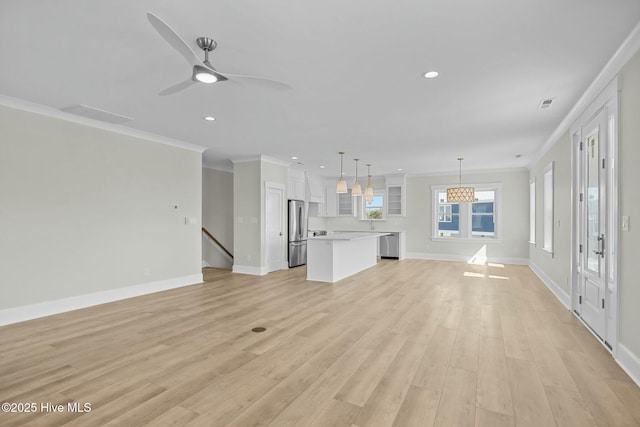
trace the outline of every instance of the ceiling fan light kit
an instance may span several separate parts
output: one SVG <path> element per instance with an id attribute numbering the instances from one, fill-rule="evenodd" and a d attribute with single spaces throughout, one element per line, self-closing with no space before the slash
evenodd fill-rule
<path id="1" fill-rule="evenodd" d="M 206 68 L 201 66 L 194 66 L 193 78 L 198 81 L 204 83 L 208 84 L 213 83 L 218 81 L 218 78 Z"/>

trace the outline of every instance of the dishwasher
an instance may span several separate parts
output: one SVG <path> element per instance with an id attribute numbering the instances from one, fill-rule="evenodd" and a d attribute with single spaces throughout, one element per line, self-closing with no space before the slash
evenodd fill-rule
<path id="1" fill-rule="evenodd" d="M 394 233 L 392 232 L 387 235 L 379 237 L 379 244 L 380 258 L 399 259 L 399 233 Z"/>

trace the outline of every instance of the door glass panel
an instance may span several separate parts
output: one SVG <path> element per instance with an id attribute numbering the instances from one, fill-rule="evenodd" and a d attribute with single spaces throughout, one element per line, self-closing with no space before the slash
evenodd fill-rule
<path id="1" fill-rule="evenodd" d="M 599 249 L 599 243 L 598 239 L 600 230 L 599 223 L 599 148 L 598 131 L 597 131 L 587 138 L 587 149 L 586 153 L 587 157 L 586 166 L 587 182 L 586 195 L 586 214 L 587 218 L 586 225 L 586 238 L 587 242 L 586 259 L 587 269 L 599 275 L 599 265 L 600 255 L 596 253 Z"/>

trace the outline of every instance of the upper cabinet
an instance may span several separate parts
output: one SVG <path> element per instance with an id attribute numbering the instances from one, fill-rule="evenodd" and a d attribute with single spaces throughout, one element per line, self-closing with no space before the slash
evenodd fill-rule
<path id="1" fill-rule="evenodd" d="M 323 183 L 319 177 L 315 177 L 311 175 L 307 174 L 306 179 L 306 191 L 307 201 L 314 203 L 325 203 L 325 193 Z"/>
<path id="2" fill-rule="evenodd" d="M 354 208 L 353 197 L 351 194 L 351 189 L 348 189 L 348 193 L 343 193 L 337 194 L 337 216 L 354 216 Z"/>
<path id="3" fill-rule="evenodd" d="M 305 171 L 297 169 L 289 168 L 288 173 L 288 199 L 293 200 L 300 200 L 304 201 L 306 196 L 306 184 Z"/>
<path id="4" fill-rule="evenodd" d="M 394 174 L 386 176 L 386 183 L 387 199 L 386 197 L 387 216 L 406 216 L 406 174 Z"/>

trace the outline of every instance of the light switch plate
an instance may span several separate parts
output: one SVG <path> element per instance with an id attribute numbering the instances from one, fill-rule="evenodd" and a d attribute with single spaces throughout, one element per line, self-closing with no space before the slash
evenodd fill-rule
<path id="1" fill-rule="evenodd" d="M 630 227 L 630 217 L 628 216 L 622 216 L 622 230 L 625 231 L 629 231 Z"/>

